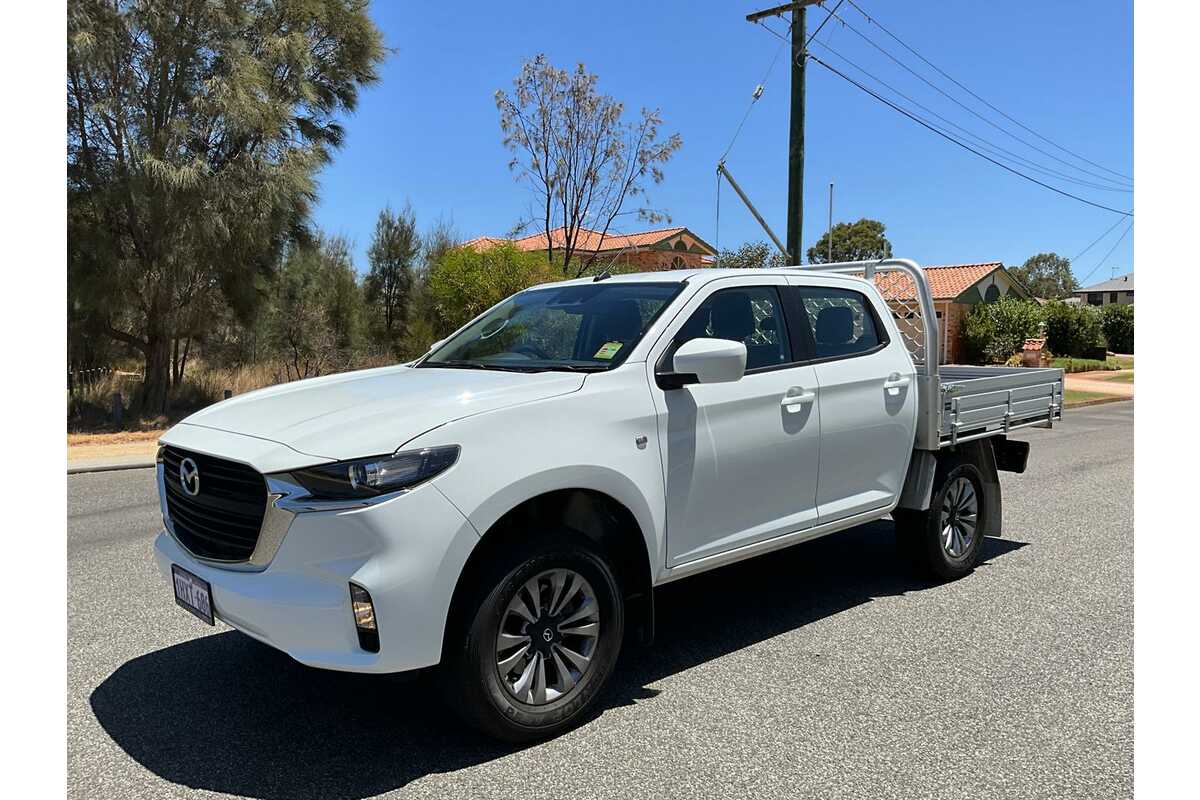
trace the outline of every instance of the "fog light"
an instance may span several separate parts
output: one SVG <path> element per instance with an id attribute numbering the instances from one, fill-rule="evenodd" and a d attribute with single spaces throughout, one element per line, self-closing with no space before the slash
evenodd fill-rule
<path id="1" fill-rule="evenodd" d="M 349 587 L 352 609 L 360 647 L 369 652 L 379 652 L 379 638 L 372 598 L 366 589 L 351 582 Z"/>

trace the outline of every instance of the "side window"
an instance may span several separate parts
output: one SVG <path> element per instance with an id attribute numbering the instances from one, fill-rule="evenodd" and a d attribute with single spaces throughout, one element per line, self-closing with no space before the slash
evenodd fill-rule
<path id="1" fill-rule="evenodd" d="M 747 371 L 789 363 L 792 359 L 790 343 L 787 335 L 780 296 L 775 286 L 739 287 L 719 290 L 708 297 L 677 333 L 673 349 L 692 339 L 706 337 L 742 342 L 747 348 Z"/>
<path id="2" fill-rule="evenodd" d="M 800 287 L 802 304 L 813 335 L 816 358 L 849 356 L 869 351 L 886 342 L 886 334 L 879 330 L 875 317 L 865 296 L 855 291 L 823 287 Z"/>

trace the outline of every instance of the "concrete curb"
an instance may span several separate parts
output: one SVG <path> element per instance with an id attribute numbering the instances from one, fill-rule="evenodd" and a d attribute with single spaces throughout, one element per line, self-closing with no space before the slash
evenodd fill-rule
<path id="1" fill-rule="evenodd" d="M 1064 409 L 1072 409 L 1117 402 L 1132 402 L 1135 397 L 1113 396 L 1074 403 L 1065 404 Z"/>
<path id="2" fill-rule="evenodd" d="M 67 475 L 126 470 L 154 468 L 157 465 L 155 461 L 147 462 L 99 464 L 75 467 L 68 466 L 67 471 Z"/>

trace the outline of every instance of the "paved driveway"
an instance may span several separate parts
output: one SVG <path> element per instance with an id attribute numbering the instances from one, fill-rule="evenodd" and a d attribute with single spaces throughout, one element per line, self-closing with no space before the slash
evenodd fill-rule
<path id="1" fill-rule="evenodd" d="M 447 721 L 424 684 L 311 670 L 227 628 L 208 629 L 177 608 L 150 560 L 158 516 L 149 470 L 81 475 L 69 478 L 69 792 L 72 797 L 153 797 L 239 795 L 260 798 L 343 797 L 587 797 L 1106 798 L 1132 794 L 1132 402 L 1071 411 L 1056 430 L 1027 432 L 1035 447 L 1027 475 L 1004 475 L 1006 528 L 1003 538 L 988 540 L 985 562 L 971 577 L 933 587 L 908 578 L 894 563 L 890 521 L 880 522 L 661 589 L 659 641 L 653 650 L 627 654 L 599 717 L 559 739 L 524 749 L 497 746 Z"/>

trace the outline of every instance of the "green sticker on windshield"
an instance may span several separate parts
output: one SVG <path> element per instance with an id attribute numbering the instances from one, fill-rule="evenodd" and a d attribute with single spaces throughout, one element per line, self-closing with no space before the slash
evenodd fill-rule
<path id="1" fill-rule="evenodd" d="M 623 343 L 618 341 L 609 341 L 601 346 L 594 356 L 594 358 L 607 360 L 612 359 L 623 345 Z"/>

